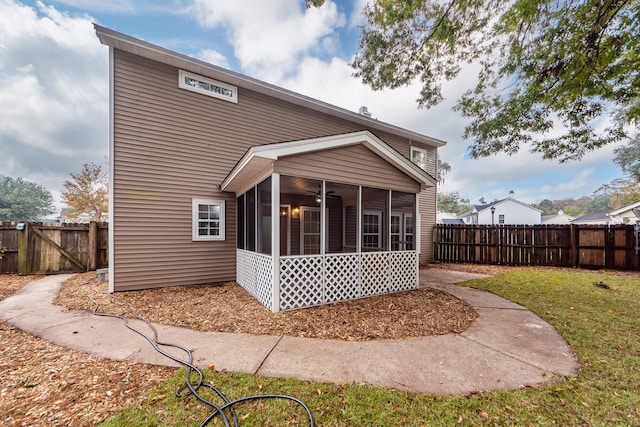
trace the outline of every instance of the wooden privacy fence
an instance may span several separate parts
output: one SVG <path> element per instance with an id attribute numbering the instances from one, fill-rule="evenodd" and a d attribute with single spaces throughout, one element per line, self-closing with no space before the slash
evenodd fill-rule
<path id="1" fill-rule="evenodd" d="M 506 265 L 549 266 L 640 270 L 640 265 L 637 246 L 638 230 L 632 225 L 536 225 L 532 226 L 512 225 L 487 226 L 483 225 L 439 225 L 434 226 L 434 257 L 436 261 L 458 263 L 475 263 Z"/>
<path id="2" fill-rule="evenodd" d="M 89 271 L 108 266 L 108 224 L 92 222 L 87 224 L 56 224 L 28 223 L 20 224 L 4 222 L 0 222 L 0 245 L 6 249 L 4 255 L 0 262 L 0 273 L 37 274 Z"/>

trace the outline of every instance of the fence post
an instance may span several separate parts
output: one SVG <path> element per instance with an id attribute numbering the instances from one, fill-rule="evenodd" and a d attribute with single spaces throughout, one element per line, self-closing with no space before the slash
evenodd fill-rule
<path id="1" fill-rule="evenodd" d="M 98 249 L 97 244 L 97 223 L 94 221 L 90 221 L 88 229 L 88 236 L 87 259 L 87 271 L 91 271 L 96 270 L 97 266 L 97 253 Z"/>
<path id="2" fill-rule="evenodd" d="M 569 235 L 570 243 L 570 264 L 575 267 L 578 267 L 579 263 L 578 244 L 578 235 L 576 229 L 576 224 L 570 224 L 570 237 Z"/>
<path id="3" fill-rule="evenodd" d="M 18 275 L 29 275 L 28 254 L 28 243 L 29 239 L 30 223 L 24 223 L 24 228 L 18 231 Z"/>

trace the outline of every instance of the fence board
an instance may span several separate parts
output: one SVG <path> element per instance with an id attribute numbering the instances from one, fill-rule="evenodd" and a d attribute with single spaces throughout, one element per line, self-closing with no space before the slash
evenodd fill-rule
<path id="1" fill-rule="evenodd" d="M 506 265 L 520 265 L 621 269 L 640 270 L 639 254 L 635 247 L 638 229 L 631 225 L 500 225 L 496 226 L 480 225 L 463 225 L 437 224 L 434 228 L 434 260 L 441 262 L 460 262 Z"/>
<path id="2" fill-rule="evenodd" d="M 4 256 L 0 261 L 0 273 L 17 273 L 22 274 L 43 273 L 74 272 L 94 270 L 108 266 L 108 224 L 104 223 L 76 224 L 55 224 L 29 223 L 25 224 L 24 230 L 16 230 L 16 223 L 0 222 L 0 242 L 7 250 Z"/>

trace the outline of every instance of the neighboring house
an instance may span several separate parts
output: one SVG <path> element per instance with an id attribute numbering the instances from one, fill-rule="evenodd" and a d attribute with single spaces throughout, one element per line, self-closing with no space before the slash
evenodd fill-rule
<path id="1" fill-rule="evenodd" d="M 559 210 L 557 214 L 553 215 L 543 215 L 541 218 L 541 224 L 556 225 L 565 225 L 570 223 L 574 218 L 574 217 L 568 215 L 561 210 Z"/>
<path id="2" fill-rule="evenodd" d="M 640 215 L 635 215 L 634 210 L 640 214 L 640 202 L 638 202 L 608 213 L 613 223 L 622 224 L 634 224 L 640 219 Z"/>
<path id="3" fill-rule="evenodd" d="M 516 224 L 533 225 L 541 224 L 541 210 L 512 198 L 507 196 L 507 198 L 489 203 L 480 205 L 473 205 L 471 210 L 458 216 L 458 219 L 462 219 L 465 224 L 492 225 L 512 225 Z"/>
<path id="4" fill-rule="evenodd" d="M 571 222 L 571 224 L 598 225 L 603 224 L 611 224 L 611 219 L 608 212 L 602 211 L 600 212 L 593 212 L 574 218 Z"/>
<path id="5" fill-rule="evenodd" d="M 441 223 L 447 225 L 463 225 L 465 224 L 463 220 L 458 218 L 444 218 Z"/>
<path id="6" fill-rule="evenodd" d="M 110 167 L 109 288 L 115 291 L 235 280 L 270 310 L 276 311 L 417 288 L 419 263 L 432 260 L 432 230 L 435 223 L 437 149 L 446 143 L 271 85 L 96 25 L 99 40 L 110 48 Z"/>
<path id="7" fill-rule="evenodd" d="M 445 221 L 451 220 L 453 219 L 457 219 L 457 215 L 452 213 L 437 211 L 436 214 L 436 223 L 441 224 L 446 223 Z"/>

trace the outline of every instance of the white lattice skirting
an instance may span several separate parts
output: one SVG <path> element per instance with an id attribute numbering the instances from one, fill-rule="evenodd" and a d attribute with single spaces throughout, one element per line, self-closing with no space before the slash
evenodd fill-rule
<path id="1" fill-rule="evenodd" d="M 375 295 L 414 289 L 418 287 L 417 270 L 418 257 L 416 251 L 404 251 L 402 252 L 379 252 L 371 253 L 281 257 L 280 262 L 280 310 L 288 310 Z"/>
<path id="2" fill-rule="evenodd" d="M 236 281 L 260 302 L 268 308 L 272 310 L 272 292 L 273 284 L 272 280 L 273 274 L 273 260 L 271 256 L 238 249 L 236 252 Z"/>

